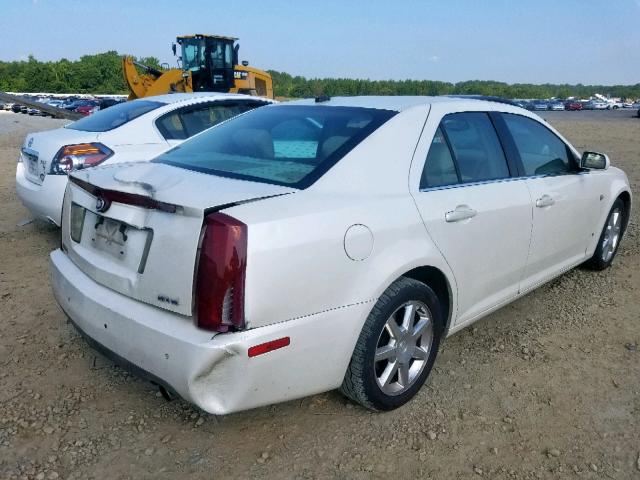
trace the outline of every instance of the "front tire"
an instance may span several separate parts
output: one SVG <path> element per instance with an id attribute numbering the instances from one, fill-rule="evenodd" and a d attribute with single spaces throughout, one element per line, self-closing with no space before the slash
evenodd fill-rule
<path id="1" fill-rule="evenodd" d="M 592 257 L 587 261 L 586 265 L 595 270 L 603 270 L 607 268 L 612 264 L 618 249 L 620 241 L 624 232 L 626 221 L 626 211 L 624 203 L 619 197 L 614 203 L 610 211 L 598 241 L 598 244 Z"/>
<path id="2" fill-rule="evenodd" d="M 438 352 L 444 325 L 439 299 L 430 287 L 416 280 L 403 277 L 392 284 L 380 297 L 367 318 L 355 347 L 352 357 L 340 390 L 344 395 L 370 409 L 387 411 L 400 407 L 414 397 L 424 383 L 432 368 Z"/>

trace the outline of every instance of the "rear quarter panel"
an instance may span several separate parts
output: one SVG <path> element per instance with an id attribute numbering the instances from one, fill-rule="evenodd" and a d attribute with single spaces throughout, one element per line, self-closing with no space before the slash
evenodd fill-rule
<path id="1" fill-rule="evenodd" d="M 397 278 L 410 269 L 423 265 L 432 265 L 445 270 L 439 254 L 428 240 L 412 199 L 408 197 L 387 197 L 366 201 L 351 197 L 330 197 L 294 194 L 263 202 L 279 214 L 260 218 L 258 212 L 239 212 L 249 209 L 249 205 L 233 208 L 229 213 L 249 224 L 249 244 L 246 284 L 246 320 L 251 328 L 301 317 L 333 309 L 374 300 Z M 350 225 L 366 225 L 372 233 L 372 252 L 365 260 L 355 261 L 348 257 L 344 245 L 345 234 Z"/>
<path id="2" fill-rule="evenodd" d="M 103 165 L 107 165 L 119 163 L 134 162 L 142 162 L 151 160 L 165 151 L 170 147 L 166 142 L 164 143 L 155 143 L 135 144 L 119 145 L 112 148 L 114 151 L 114 155 L 105 161 Z M 109 145 L 108 141 L 104 141 L 105 145 Z"/>

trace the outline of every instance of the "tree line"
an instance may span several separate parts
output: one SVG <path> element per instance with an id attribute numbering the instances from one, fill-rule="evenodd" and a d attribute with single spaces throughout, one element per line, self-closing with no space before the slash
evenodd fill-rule
<path id="1" fill-rule="evenodd" d="M 473 80 L 455 83 L 429 80 L 379 80 L 340 78 L 310 78 L 269 70 L 274 82 L 274 92 L 277 97 L 294 98 L 311 97 L 323 94 L 331 96 L 346 95 L 435 95 L 468 94 L 493 95 L 508 98 L 566 98 L 572 96 L 584 98 L 597 93 L 618 97 L 635 99 L 640 98 L 640 83 L 633 85 L 624 85 L 510 84 L 502 82 Z M 30 55 L 27 61 L 0 62 L 0 91 L 65 93 L 122 94 L 128 93 L 123 79 L 121 61 L 122 55 L 114 51 L 82 56 L 77 60 L 40 61 Z M 154 57 L 143 57 L 135 60 L 158 69 L 160 61 Z"/>
<path id="2" fill-rule="evenodd" d="M 510 84 L 502 82 L 474 80 L 455 83 L 429 80 L 379 80 L 336 78 L 309 79 L 275 71 L 269 71 L 273 79 L 275 96 L 298 98 L 316 96 L 322 94 L 331 96 L 348 95 L 486 95 L 520 99 L 539 98 L 566 98 L 571 97 L 588 98 L 596 93 L 617 97 L 633 99 L 640 99 L 640 83 L 633 85 L 607 85 L 533 84 Z"/>
<path id="3" fill-rule="evenodd" d="M 79 60 L 71 61 L 64 58 L 57 61 L 39 61 L 32 56 L 25 61 L 0 62 L 0 91 L 25 92 L 112 94 L 128 94 L 122 71 L 122 55 L 113 50 L 103 53 L 82 56 Z M 141 63 L 158 68 L 159 62 L 156 57 L 136 58 Z"/>

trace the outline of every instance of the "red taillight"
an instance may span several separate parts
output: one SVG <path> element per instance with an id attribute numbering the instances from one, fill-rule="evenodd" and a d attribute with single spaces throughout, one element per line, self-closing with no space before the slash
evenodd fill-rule
<path id="1" fill-rule="evenodd" d="M 67 145 L 61 148 L 55 156 L 51 166 L 51 174 L 67 174 L 71 171 L 98 165 L 113 155 L 113 151 L 101 143 L 86 143 L 82 144 Z"/>
<path id="2" fill-rule="evenodd" d="M 218 212 L 206 216 L 204 222 L 204 231 L 199 256 L 196 278 L 196 288 L 195 311 L 198 326 L 205 329 L 223 332 L 242 329 L 244 325 L 244 295 L 247 249 L 247 226 L 233 217 Z"/>

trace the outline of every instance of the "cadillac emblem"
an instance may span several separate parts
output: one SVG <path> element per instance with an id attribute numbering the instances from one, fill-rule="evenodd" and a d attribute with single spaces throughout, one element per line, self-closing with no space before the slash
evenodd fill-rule
<path id="1" fill-rule="evenodd" d="M 103 197 L 98 197 L 96 200 L 96 210 L 101 213 L 106 212 L 108 209 L 110 205 L 108 201 Z"/>

